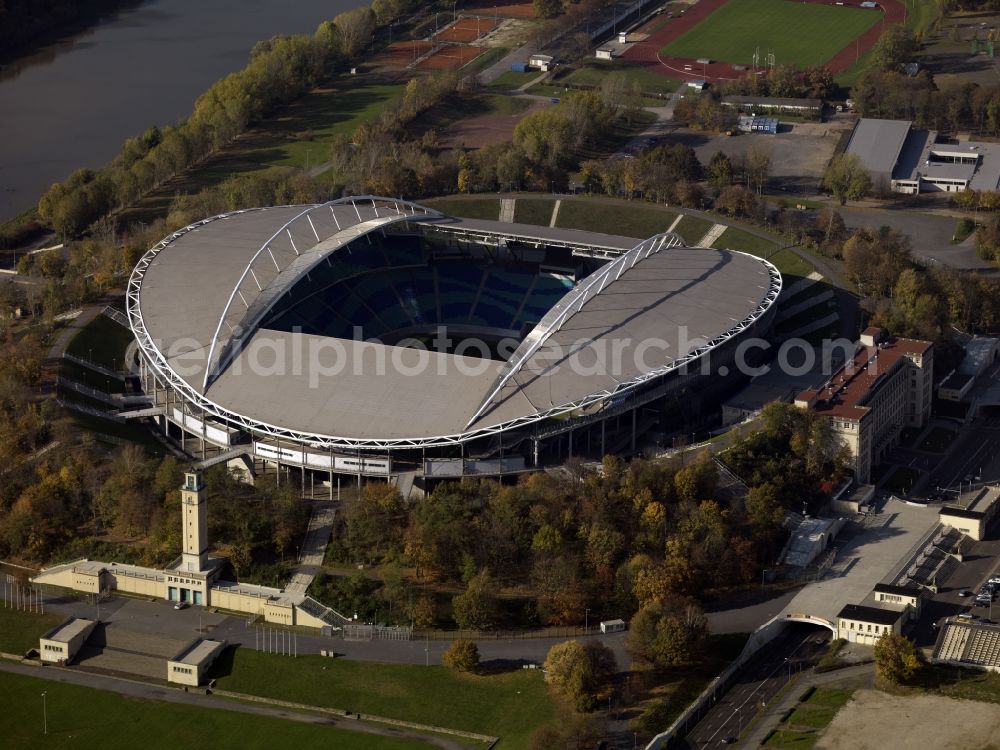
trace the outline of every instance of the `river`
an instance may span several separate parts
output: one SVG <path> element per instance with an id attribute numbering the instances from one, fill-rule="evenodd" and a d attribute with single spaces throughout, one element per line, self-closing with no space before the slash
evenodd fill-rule
<path id="1" fill-rule="evenodd" d="M 198 95 L 217 79 L 244 66 L 255 42 L 279 34 L 312 33 L 321 21 L 361 4 L 361 0 L 150 0 L 101 22 L 73 38 L 53 44 L 0 70 L 0 223 L 34 205 L 51 183 L 62 180 L 78 167 L 99 167 L 112 159 L 126 138 L 140 133 L 150 126 L 173 123 L 189 114 Z"/>

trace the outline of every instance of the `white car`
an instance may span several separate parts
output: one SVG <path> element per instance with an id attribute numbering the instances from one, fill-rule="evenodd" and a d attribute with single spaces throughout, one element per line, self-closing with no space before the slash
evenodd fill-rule
<path id="1" fill-rule="evenodd" d="M 184 601 L 179 601 L 174 604 L 174 610 L 182 610 L 188 608 L 189 606 L 188 602 Z"/>

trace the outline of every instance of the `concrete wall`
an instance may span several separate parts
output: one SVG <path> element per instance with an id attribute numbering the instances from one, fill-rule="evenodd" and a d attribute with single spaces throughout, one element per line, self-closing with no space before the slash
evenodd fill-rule
<path id="1" fill-rule="evenodd" d="M 263 597 L 250 595 L 245 593 L 210 587 L 208 605 L 214 607 L 262 616 L 267 599 Z"/>
<path id="2" fill-rule="evenodd" d="M 111 576 L 114 582 L 113 588 L 123 592 L 156 598 L 166 598 L 166 587 L 164 578 L 143 577 L 132 575 L 127 575 L 120 571 Z"/>

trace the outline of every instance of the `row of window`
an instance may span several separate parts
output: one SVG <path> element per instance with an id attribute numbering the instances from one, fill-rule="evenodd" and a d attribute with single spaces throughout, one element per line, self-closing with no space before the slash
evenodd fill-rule
<path id="1" fill-rule="evenodd" d="M 192 668 L 173 665 L 173 671 L 178 673 L 187 674 L 193 674 L 193 670 Z"/>
<path id="2" fill-rule="evenodd" d="M 890 632 L 891 628 L 888 626 L 874 625 L 874 632 L 872 623 L 857 623 L 857 630 L 860 632 L 865 632 L 865 625 L 867 625 L 867 632 L 877 634 Z M 849 622 L 849 630 L 855 630 L 855 622 Z"/>
<path id="3" fill-rule="evenodd" d="M 50 651 L 62 653 L 65 651 L 64 647 L 60 645 L 55 645 L 47 643 L 42 647 L 47 651 Z"/>

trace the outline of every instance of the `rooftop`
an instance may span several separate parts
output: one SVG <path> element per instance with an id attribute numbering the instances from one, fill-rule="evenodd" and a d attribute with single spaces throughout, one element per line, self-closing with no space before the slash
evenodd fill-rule
<path id="1" fill-rule="evenodd" d="M 840 611 L 837 616 L 844 619 L 876 624 L 893 625 L 905 614 L 899 610 L 854 604 L 847 604 Z"/>
<path id="2" fill-rule="evenodd" d="M 1000 486 L 985 486 L 974 490 L 962 493 L 954 503 L 944 506 L 940 512 L 945 513 L 953 513 L 958 510 L 963 513 L 956 513 L 961 517 L 974 518 L 979 517 L 987 511 L 1000 497 Z"/>
<path id="3" fill-rule="evenodd" d="M 226 642 L 210 639 L 197 639 L 183 649 L 181 652 L 171 659 L 171 661 L 192 665 L 198 665 L 211 658 L 220 650 L 226 646 Z"/>
<path id="4" fill-rule="evenodd" d="M 84 632 L 90 627 L 95 625 L 95 621 L 82 618 L 71 618 L 55 627 L 42 636 L 43 639 L 61 642 L 69 642 L 75 637 Z"/>
<path id="5" fill-rule="evenodd" d="M 920 590 L 914 587 L 908 586 L 890 585 L 892 584 L 879 583 L 874 587 L 873 592 L 892 594 L 903 596 L 919 596 Z"/>
<path id="6" fill-rule="evenodd" d="M 808 389 L 798 394 L 795 400 L 811 403 L 813 409 L 828 416 L 860 421 L 870 410 L 865 404 L 882 383 L 884 377 L 902 359 L 908 355 L 923 355 L 933 346 L 930 342 L 912 339 L 890 339 L 871 346 L 860 345 L 853 358 L 831 376 L 827 384 L 817 389 Z"/>
<path id="7" fill-rule="evenodd" d="M 910 121 L 861 118 L 856 125 L 847 147 L 847 152 L 856 154 L 866 166 L 873 176 L 882 176 L 887 178 L 891 176 L 911 127 Z"/>
<path id="8" fill-rule="evenodd" d="M 800 109 L 807 108 L 822 109 L 822 103 L 821 99 L 803 98 L 767 97 L 731 95 L 722 97 L 722 104 L 747 105 L 758 105 L 764 107 L 784 107 Z"/>

